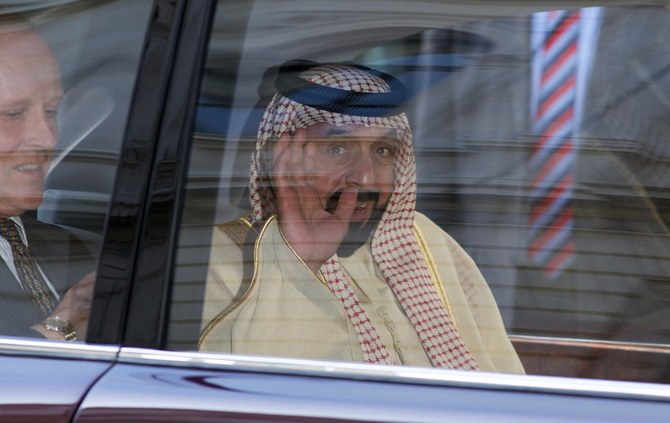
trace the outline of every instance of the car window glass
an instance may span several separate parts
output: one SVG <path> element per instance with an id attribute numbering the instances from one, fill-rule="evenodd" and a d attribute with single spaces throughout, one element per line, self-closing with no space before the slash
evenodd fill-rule
<path id="1" fill-rule="evenodd" d="M 2 189 L 0 195 L 2 293 L 0 297 L 0 335 L 84 341 L 86 336 L 87 314 L 82 304 L 90 297 L 95 279 L 95 270 L 134 82 L 151 1 L 120 1 L 12 2 L 0 10 L 0 40 L 4 57 L 0 63 L 0 144 Z"/>
<path id="2" fill-rule="evenodd" d="M 282 223 L 254 222 L 252 202 L 249 198 L 250 162 L 264 112 L 277 88 L 278 67 L 289 60 L 302 59 L 319 62 L 351 62 L 388 73 L 403 82 L 408 94 L 406 114 L 412 130 L 416 167 L 416 208 L 421 214 L 414 237 L 437 294 L 463 343 L 483 369 L 511 369 L 502 357 L 507 353 L 495 325 L 499 317 L 527 373 L 579 377 L 666 382 L 670 335 L 667 329 L 669 256 L 666 148 L 669 83 L 668 45 L 670 16 L 665 8 L 641 5 L 583 8 L 517 6 L 498 1 L 495 5 L 428 2 L 345 2 L 220 2 L 214 24 L 199 99 L 174 278 L 167 348 L 341 360 L 368 361 L 359 323 L 350 313 L 322 266 L 309 284 L 308 263 L 287 264 L 298 256 Z M 365 316 L 395 364 L 406 364 L 401 356 L 428 352 L 411 307 L 403 304 L 373 249 L 361 269 L 345 257 L 338 260 Z M 308 185 L 327 171 L 327 161 L 320 161 L 306 178 L 294 183 Z M 383 285 L 357 281 L 355 275 L 366 273 Z M 341 142 L 327 154 L 346 154 L 348 146 Z M 346 163 L 358 162 L 368 150 L 358 150 Z M 215 330 L 216 336 L 208 347 L 202 341 Z M 408 364 L 431 365 L 432 358 L 424 359 Z M 348 341 L 334 342 L 341 330 Z M 401 178 L 396 164 L 393 183 Z M 478 283 L 478 270 L 487 284 Z M 309 155 L 307 148 L 293 153 Z M 276 167 L 278 156 L 269 159 Z"/>

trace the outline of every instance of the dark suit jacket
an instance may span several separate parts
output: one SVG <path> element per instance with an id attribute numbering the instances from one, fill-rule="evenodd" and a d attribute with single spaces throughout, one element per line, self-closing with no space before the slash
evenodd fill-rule
<path id="1" fill-rule="evenodd" d="M 79 239 L 63 228 L 53 225 L 44 223 L 27 216 L 21 216 L 30 249 L 46 276 L 62 298 L 69 287 L 81 280 L 83 276 L 94 270 L 95 261 L 93 256 L 86 246 Z M 37 333 L 29 328 L 43 319 L 37 308 L 23 292 L 18 282 L 9 269 L 4 261 L 0 259 L 0 336 L 42 337 Z"/>

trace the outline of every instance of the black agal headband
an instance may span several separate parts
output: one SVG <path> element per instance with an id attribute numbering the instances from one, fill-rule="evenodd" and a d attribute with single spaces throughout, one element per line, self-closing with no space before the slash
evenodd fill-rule
<path id="1" fill-rule="evenodd" d="M 287 62 L 280 66 L 275 85 L 280 94 L 298 103 L 315 108 L 341 114 L 372 117 L 383 117 L 401 114 L 404 110 L 407 99 L 406 87 L 398 80 L 390 75 L 364 66 L 346 63 L 345 65 L 366 72 L 372 76 L 381 78 L 388 84 L 390 91 L 386 93 L 373 93 L 357 92 L 330 87 L 310 82 L 299 76 L 302 72 L 322 64 L 309 61 L 293 60 Z"/>

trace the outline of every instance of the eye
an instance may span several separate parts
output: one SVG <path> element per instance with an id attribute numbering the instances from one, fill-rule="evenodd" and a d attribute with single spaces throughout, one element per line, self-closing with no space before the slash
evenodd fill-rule
<path id="1" fill-rule="evenodd" d="M 327 150 L 326 150 L 329 155 L 340 156 L 345 154 L 347 150 L 346 149 L 343 145 L 339 144 L 332 144 L 328 146 Z"/>
<path id="2" fill-rule="evenodd" d="M 393 156 L 393 151 L 388 147 L 380 147 L 377 149 L 377 153 L 380 155 L 384 157 L 389 157 Z"/>
<path id="3" fill-rule="evenodd" d="M 0 112 L 4 118 L 14 121 L 15 120 L 19 120 L 24 116 L 25 112 L 25 110 L 7 110 L 7 111 Z"/>
<path id="4" fill-rule="evenodd" d="M 395 148 L 391 145 L 387 143 L 385 143 L 381 145 L 378 145 L 375 149 L 376 154 L 384 158 L 392 158 L 394 157 L 396 153 Z"/>
<path id="5" fill-rule="evenodd" d="M 56 118 L 58 114 L 58 109 L 56 108 L 49 108 L 44 110 L 45 115 L 49 118 L 52 119 Z"/>

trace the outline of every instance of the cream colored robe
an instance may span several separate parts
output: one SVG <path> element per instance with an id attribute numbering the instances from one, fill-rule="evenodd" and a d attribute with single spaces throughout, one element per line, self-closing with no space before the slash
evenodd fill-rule
<path id="1" fill-rule="evenodd" d="M 346 361 L 364 361 L 358 338 L 341 304 L 331 292 L 322 278 L 314 275 L 296 255 L 281 234 L 275 218 L 268 221 L 258 237 L 254 249 L 254 265 L 252 282 L 242 289 L 243 295 L 233 302 L 243 279 L 242 249 L 219 227 L 215 228 L 203 314 L 203 333 L 200 344 L 201 351 Z M 495 301 L 485 281 L 472 260 L 452 238 L 425 216 L 416 212 L 415 230 L 438 290 L 466 345 L 481 370 L 523 374 L 523 368 L 507 336 Z M 431 366 L 409 319 L 405 315 L 390 288 L 381 277 L 366 244 L 351 256 L 340 260 L 368 316 L 378 332 L 394 363 L 418 366 Z"/>

